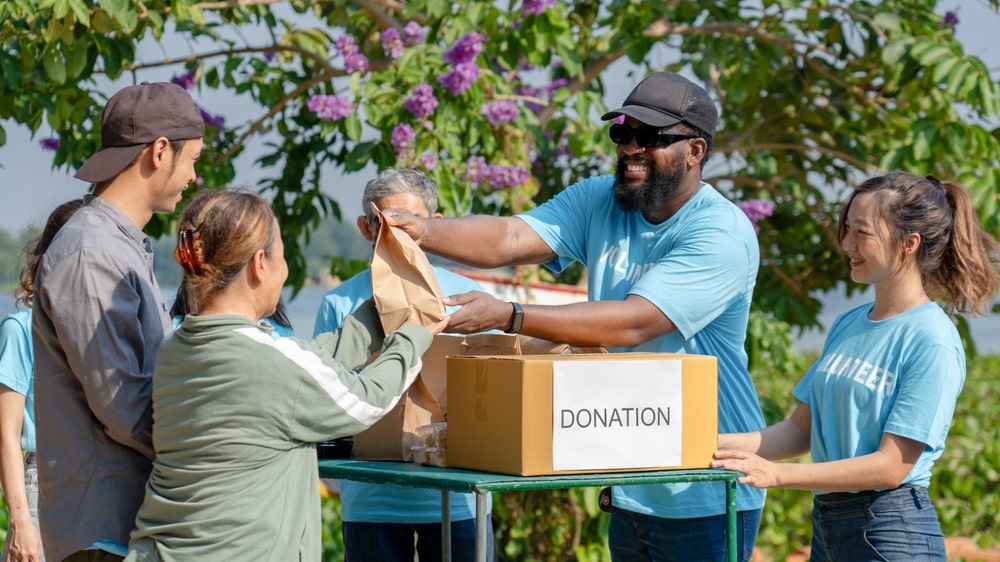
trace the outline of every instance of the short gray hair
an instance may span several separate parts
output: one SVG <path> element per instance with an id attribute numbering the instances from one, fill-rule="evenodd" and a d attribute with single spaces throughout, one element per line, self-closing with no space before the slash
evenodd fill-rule
<path id="1" fill-rule="evenodd" d="M 437 186 L 435 181 L 419 170 L 408 168 L 388 168 L 380 173 L 366 184 L 363 195 L 362 204 L 363 212 L 370 221 L 376 220 L 370 207 L 373 202 L 386 196 L 404 193 L 411 193 L 421 198 L 425 204 L 429 213 L 433 215 L 438 210 Z"/>

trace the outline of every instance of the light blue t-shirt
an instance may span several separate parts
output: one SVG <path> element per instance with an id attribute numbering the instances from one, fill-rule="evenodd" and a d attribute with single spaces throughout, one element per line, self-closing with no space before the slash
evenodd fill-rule
<path id="1" fill-rule="evenodd" d="M 590 300 L 623 300 L 630 294 L 641 296 L 659 308 L 678 328 L 675 332 L 654 338 L 634 348 L 617 348 L 610 351 L 670 352 L 709 355 L 718 357 L 718 401 L 720 432 L 749 432 L 765 427 L 758 398 L 747 368 L 748 360 L 744 347 L 751 298 L 759 265 L 759 248 L 753 226 L 741 210 L 706 183 L 675 215 L 661 224 L 650 224 L 640 212 L 624 212 L 613 197 L 613 176 L 600 176 L 578 182 L 537 208 L 519 215 L 560 258 L 546 265 L 557 272 L 576 260 L 587 266 L 588 292 Z M 665 518 L 694 518 L 726 513 L 724 483 L 718 482 L 614 487 L 613 497 L 615 507 Z M 740 484 L 737 490 L 738 510 L 760 509 L 766 492 Z"/>
<path id="2" fill-rule="evenodd" d="M 25 397 L 24 418 L 22 423 L 21 440 L 21 450 L 32 452 L 36 451 L 34 406 L 33 345 L 31 335 L 32 314 L 30 309 L 12 313 L 6 316 L 0 324 L 0 383 Z"/>
<path id="3" fill-rule="evenodd" d="M 956 327 L 937 303 L 928 303 L 883 320 L 873 321 L 868 318 L 872 302 L 842 314 L 834 321 L 825 342 L 821 356 L 793 390 L 794 396 L 811 408 L 811 454 L 814 462 L 826 462 L 862 456 L 877 451 L 884 432 L 923 442 L 926 446 L 902 483 L 925 487 L 929 485 L 933 464 L 942 454 L 957 399 L 965 380 L 966 362 L 964 349 Z"/>
<path id="4" fill-rule="evenodd" d="M 439 523 L 441 519 L 441 492 L 434 490 L 340 480 L 340 493 L 342 502 L 341 515 L 345 522 L 389 523 Z M 372 286 L 370 270 L 365 270 L 342 283 L 324 295 L 317 316 L 314 331 L 314 336 L 342 327 L 345 318 L 366 300 L 372 297 Z M 482 290 L 481 286 L 473 280 L 437 266 L 433 268 L 444 296 Z M 451 521 L 457 521 L 475 518 L 475 494 L 450 493 Z M 487 495 L 487 512 L 492 509 L 492 497 Z M 452 313 L 457 307 L 448 307 L 447 312 Z"/>

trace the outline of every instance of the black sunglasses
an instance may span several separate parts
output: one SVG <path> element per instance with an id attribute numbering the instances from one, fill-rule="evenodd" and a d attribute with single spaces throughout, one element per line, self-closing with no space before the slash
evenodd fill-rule
<path id="1" fill-rule="evenodd" d="M 689 135 L 677 133 L 663 132 L 653 126 L 644 126 L 633 128 L 623 124 L 612 124 L 609 130 L 610 139 L 617 145 L 628 145 L 634 138 L 638 147 L 645 148 L 659 146 L 668 146 L 677 142 L 698 138 L 696 135 Z"/>

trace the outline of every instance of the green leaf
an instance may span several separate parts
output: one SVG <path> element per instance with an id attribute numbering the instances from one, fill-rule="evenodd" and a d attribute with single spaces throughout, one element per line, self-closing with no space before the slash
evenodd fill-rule
<path id="1" fill-rule="evenodd" d="M 90 7 L 82 0 L 70 0 L 70 7 L 73 12 L 77 22 L 86 27 L 90 25 Z"/>
<path id="2" fill-rule="evenodd" d="M 897 14 L 886 12 L 879 12 L 872 17 L 873 22 L 884 30 L 894 32 L 898 32 L 902 31 L 902 19 Z"/>
<path id="3" fill-rule="evenodd" d="M 90 47 L 88 38 L 85 37 L 69 47 L 69 55 L 66 69 L 68 77 L 72 80 L 79 78 L 83 73 L 87 65 Z"/>
<path id="4" fill-rule="evenodd" d="M 43 58 L 43 66 L 50 81 L 56 84 L 63 84 L 66 80 L 66 70 L 65 65 L 56 48 L 51 48 L 45 51 Z"/>
<path id="5" fill-rule="evenodd" d="M 933 67 L 932 68 L 932 73 L 931 77 L 934 82 L 940 82 L 948 75 L 953 67 L 960 62 L 961 59 L 955 58 L 951 58 Z"/>
<path id="6" fill-rule="evenodd" d="M 919 57 L 919 62 L 925 65 L 930 66 L 949 60 L 954 59 L 955 55 L 952 50 L 945 46 L 935 44 L 926 49 Z"/>
<path id="7" fill-rule="evenodd" d="M 373 151 L 374 143 L 368 142 L 356 144 L 348 153 L 344 160 L 345 171 L 349 172 L 360 171 L 370 163 Z"/>
<path id="8" fill-rule="evenodd" d="M 358 117 L 357 112 L 344 118 L 344 125 L 347 137 L 353 141 L 359 141 L 361 137 L 362 129 L 361 121 Z"/>
<path id="9" fill-rule="evenodd" d="M 69 0 L 55 0 L 52 6 L 53 14 L 55 18 L 60 20 L 65 18 L 69 12 L 71 8 Z"/>

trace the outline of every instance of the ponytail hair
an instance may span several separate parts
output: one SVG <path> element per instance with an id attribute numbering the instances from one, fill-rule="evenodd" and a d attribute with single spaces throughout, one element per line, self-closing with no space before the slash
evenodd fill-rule
<path id="1" fill-rule="evenodd" d="M 957 183 L 941 182 L 953 211 L 954 221 L 951 238 L 940 268 L 930 272 L 929 276 L 933 284 L 946 298 L 953 311 L 974 315 L 982 313 L 988 313 L 1000 279 L 996 264 L 1000 259 L 1000 244 L 983 230 L 974 209 L 969 192 Z"/>
<path id="2" fill-rule="evenodd" d="M 24 250 L 25 263 L 20 271 L 19 284 L 14 290 L 15 300 L 30 308 L 36 288 L 34 282 L 39 264 L 43 256 L 58 232 L 74 213 L 83 206 L 83 199 L 74 199 L 61 204 L 51 212 L 40 235 L 33 239 Z"/>
<path id="3" fill-rule="evenodd" d="M 184 272 L 171 313 L 177 315 L 200 312 L 205 303 L 215 294 L 229 286 L 258 250 L 263 249 L 266 255 L 270 256 L 274 246 L 274 213 L 269 203 L 258 194 L 242 189 L 223 189 L 200 192 L 192 199 L 183 212 L 179 221 L 175 258 L 183 268 Z"/>
<path id="4" fill-rule="evenodd" d="M 861 193 L 872 193 L 880 215 L 886 223 L 902 254 L 902 243 L 909 234 L 920 234 L 921 240 L 915 257 L 925 289 L 930 297 L 942 303 L 952 313 L 976 315 L 987 311 L 998 288 L 1000 273 L 996 266 L 1000 256 L 1000 245 L 982 229 L 974 210 L 969 192 L 960 185 L 930 176 L 922 177 L 902 171 L 894 171 L 884 175 L 871 178 L 856 187 L 841 210 L 838 237 L 842 241 L 846 233 L 846 218 L 852 202 Z"/>

